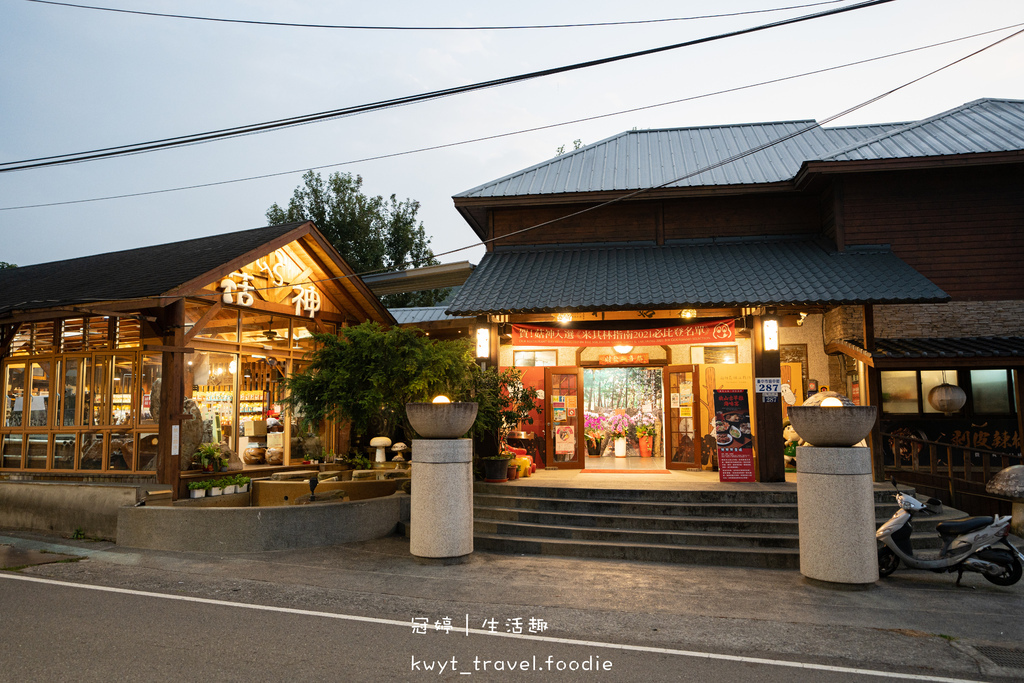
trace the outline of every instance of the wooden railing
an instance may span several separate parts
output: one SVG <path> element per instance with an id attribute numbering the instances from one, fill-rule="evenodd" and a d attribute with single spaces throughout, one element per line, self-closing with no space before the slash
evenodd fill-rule
<path id="1" fill-rule="evenodd" d="M 881 433 L 886 456 L 892 455 L 894 464 L 884 466 L 887 472 L 910 472 L 929 475 L 946 480 L 951 503 L 955 504 L 961 491 L 974 496 L 983 495 L 984 487 L 996 473 L 1012 465 L 1022 463 L 1022 454 L 1000 452 L 927 440 L 909 436 Z M 980 464 L 975 464 L 974 459 L 980 459 Z M 927 463 L 921 464 L 925 458 Z"/>

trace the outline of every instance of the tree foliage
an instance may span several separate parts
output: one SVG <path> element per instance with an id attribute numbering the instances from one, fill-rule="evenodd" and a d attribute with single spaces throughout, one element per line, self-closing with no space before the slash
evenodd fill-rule
<path id="1" fill-rule="evenodd" d="M 12 263 L 1 261 L 0 262 L 0 269 L 6 269 L 17 268 L 17 265 Z"/>
<path id="2" fill-rule="evenodd" d="M 399 202 L 394 194 L 387 199 L 380 196 L 371 197 L 362 193 L 362 176 L 346 173 L 332 173 L 325 181 L 317 172 L 309 171 L 303 175 L 303 184 L 296 188 L 285 209 L 275 202 L 265 213 L 269 225 L 311 220 L 353 268 L 358 273 L 377 271 L 395 271 L 438 264 L 423 226 L 417 219 L 419 202 L 409 199 Z M 430 306 L 444 299 L 448 293 L 447 289 L 386 295 L 382 300 L 387 307 Z"/>

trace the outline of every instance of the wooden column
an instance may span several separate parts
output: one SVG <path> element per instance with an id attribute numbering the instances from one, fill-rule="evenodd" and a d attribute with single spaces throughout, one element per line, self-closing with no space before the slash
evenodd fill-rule
<path id="1" fill-rule="evenodd" d="M 774 402 L 764 403 L 765 394 L 755 394 L 750 397 L 750 404 L 753 411 L 756 431 L 755 442 L 756 446 L 759 482 L 784 482 L 785 478 L 783 424 L 781 396 L 777 394 Z M 763 317 L 755 316 L 751 339 L 752 349 L 754 378 L 781 377 L 780 350 L 770 351 L 764 351 Z"/>
<path id="2" fill-rule="evenodd" d="M 880 372 L 870 363 L 865 363 L 866 385 L 866 405 L 872 405 L 877 407 L 876 419 L 868 438 L 868 442 L 871 449 L 872 471 L 874 480 L 879 482 L 884 481 L 884 451 L 880 429 L 880 417 L 882 410 Z M 867 304 L 863 306 L 863 325 L 864 347 L 870 357 L 873 353 L 875 344 L 874 332 L 873 305 Z"/>
<path id="3" fill-rule="evenodd" d="M 176 453 L 172 454 L 172 429 L 177 428 L 178 434 L 179 454 L 181 438 L 180 429 L 184 397 L 184 353 L 174 351 L 184 346 L 184 322 L 185 304 L 184 299 L 178 299 L 161 309 L 158 322 L 163 338 L 163 344 L 166 348 L 162 352 L 161 395 L 161 407 L 159 417 L 159 437 L 157 459 L 157 483 L 171 485 L 172 500 L 179 498 L 180 468 L 180 455 Z"/>

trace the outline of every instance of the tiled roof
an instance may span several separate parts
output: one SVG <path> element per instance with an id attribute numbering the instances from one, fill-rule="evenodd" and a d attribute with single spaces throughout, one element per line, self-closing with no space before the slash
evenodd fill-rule
<path id="1" fill-rule="evenodd" d="M 436 306 L 432 307 L 420 307 L 392 308 L 388 309 L 399 325 L 459 319 L 459 316 L 451 315 L 446 313 L 446 306 Z"/>
<path id="2" fill-rule="evenodd" d="M 904 158 L 1024 150 L 1024 100 L 982 99 L 918 122 L 822 128 L 812 120 L 628 131 L 543 162 L 455 195 L 456 199 L 547 195 L 607 191 L 627 191 L 660 187 L 690 187 L 761 184 L 791 181 L 805 162 Z M 795 136 L 714 169 L 689 177 L 683 177 L 766 143 L 791 135 Z"/>
<path id="3" fill-rule="evenodd" d="M 0 270 L 0 316 L 14 310 L 28 310 L 124 299 L 141 298 L 163 294 L 279 237 L 303 224 L 299 222 L 104 254 Z"/>
<path id="4" fill-rule="evenodd" d="M 1024 337 L 964 337 L 960 338 L 919 338 L 875 339 L 875 350 L 871 355 L 875 358 L 898 359 L 917 359 L 924 358 L 947 359 L 970 358 L 997 358 L 1024 357 Z M 850 340 L 846 342 L 863 348 L 863 342 L 859 340 Z"/>
<path id="5" fill-rule="evenodd" d="M 938 302 L 950 299 L 943 291 L 884 247 L 858 247 L 835 253 L 814 240 L 761 238 L 693 241 L 662 246 L 642 244 L 536 246 L 488 252 L 446 311 L 454 315 L 474 315 L 490 312 L 551 312 L 565 310 L 627 310 L 648 308 L 783 305 Z"/>

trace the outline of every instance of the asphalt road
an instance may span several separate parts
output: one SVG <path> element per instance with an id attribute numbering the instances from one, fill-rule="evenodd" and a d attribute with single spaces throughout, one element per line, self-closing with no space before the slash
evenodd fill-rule
<path id="1" fill-rule="evenodd" d="M 905 572 L 867 592 L 833 591 L 808 584 L 797 572 L 698 567 L 476 553 L 465 566 L 420 565 L 408 555 L 407 542 L 398 538 L 314 550 L 227 556 L 125 550 L 111 545 L 21 535 L 0 540 L 38 549 L 73 551 L 85 560 L 0 572 L 0 681 L 213 679 L 256 681 L 327 680 L 350 681 L 426 680 L 677 681 L 826 681 L 915 680 L 1021 680 L 1024 670 L 1000 668 L 978 653 L 978 645 L 1021 649 L 1024 586 L 995 587 L 976 576 L 964 578 L 968 588 L 954 589 L 952 576 Z M 435 626 L 450 617 L 451 632 Z M 413 623 L 428 625 L 414 633 Z"/>

